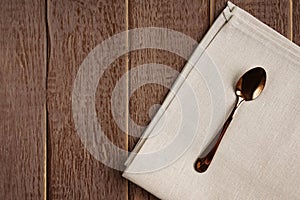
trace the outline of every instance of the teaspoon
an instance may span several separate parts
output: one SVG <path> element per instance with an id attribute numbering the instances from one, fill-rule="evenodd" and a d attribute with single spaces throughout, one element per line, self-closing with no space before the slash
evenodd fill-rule
<path id="1" fill-rule="evenodd" d="M 204 152 L 209 152 L 204 155 L 200 155 L 197 159 L 194 165 L 195 170 L 200 173 L 205 172 L 211 163 L 213 158 L 222 139 L 229 125 L 232 120 L 237 109 L 244 101 L 249 101 L 253 100 L 259 96 L 264 88 L 266 80 L 266 73 L 264 69 L 260 67 L 256 67 L 246 72 L 238 81 L 236 85 L 235 93 L 237 97 L 236 103 L 231 113 L 224 124 L 219 135 L 215 144 L 210 144 Z"/>

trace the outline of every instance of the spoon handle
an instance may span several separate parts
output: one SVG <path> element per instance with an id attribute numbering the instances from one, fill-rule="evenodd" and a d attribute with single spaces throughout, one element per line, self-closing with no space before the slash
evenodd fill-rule
<path id="1" fill-rule="evenodd" d="M 245 100 L 239 97 L 238 96 L 235 106 L 227 119 L 222 128 L 217 141 L 211 150 L 203 157 L 200 155 L 197 159 L 195 163 L 194 167 L 197 172 L 202 173 L 206 171 L 212 161 L 213 158 L 221 141 L 223 137 L 233 118 L 235 112 L 239 106 L 239 105 Z M 209 145 L 208 148 L 212 146 L 210 145 Z"/>

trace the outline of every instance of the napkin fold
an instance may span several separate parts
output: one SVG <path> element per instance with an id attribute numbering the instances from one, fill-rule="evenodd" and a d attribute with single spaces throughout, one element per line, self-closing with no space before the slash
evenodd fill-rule
<path id="1" fill-rule="evenodd" d="M 210 29 L 193 54 L 177 80 L 172 87 L 172 90 L 151 122 L 126 162 L 127 167 L 123 174 L 125 178 L 137 184 L 161 199 L 293 199 L 300 199 L 300 96 L 300 48 L 296 45 L 240 8 L 229 2 L 227 6 Z M 226 132 L 210 166 L 205 173 L 198 173 L 192 168 L 195 160 L 213 138 L 220 128 L 234 105 L 236 99 L 234 89 L 237 80 L 247 71 L 255 66 L 261 66 L 267 71 L 267 79 L 265 88 L 261 95 L 253 101 L 242 104 Z"/>

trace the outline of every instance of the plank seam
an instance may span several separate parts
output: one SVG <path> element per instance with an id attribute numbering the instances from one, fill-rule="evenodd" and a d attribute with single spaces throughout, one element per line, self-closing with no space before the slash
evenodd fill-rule
<path id="1" fill-rule="evenodd" d="M 215 15 L 214 17 L 215 7 L 215 0 L 209 0 L 209 15 L 210 25 L 212 25 L 214 21 Z"/>
<path id="2" fill-rule="evenodd" d="M 46 59 L 46 67 L 45 65 L 46 71 L 46 76 L 45 80 L 46 80 L 45 86 L 46 90 L 45 107 L 45 131 L 44 152 L 44 171 L 45 169 L 44 176 L 45 181 L 44 184 L 44 200 L 50 199 L 49 198 L 49 191 L 48 193 L 49 185 L 49 178 L 48 174 L 49 170 L 48 166 L 49 162 L 48 157 L 48 142 L 49 118 L 48 119 L 49 113 L 47 103 L 48 102 L 47 99 L 48 93 L 47 95 L 48 89 L 48 77 L 49 63 L 51 51 L 51 44 L 49 26 L 48 7 L 48 0 L 45 0 L 45 15 L 46 35 L 46 48 L 45 46 L 46 51 L 45 55 Z"/>
<path id="3" fill-rule="evenodd" d="M 125 59 L 125 73 L 127 74 L 126 77 L 126 115 L 125 113 L 126 121 L 126 136 L 125 147 L 127 152 L 127 156 L 128 158 L 129 144 L 129 103 L 127 107 L 127 102 L 129 102 L 129 61 L 129 54 L 130 56 L 129 47 L 129 32 L 128 34 L 129 28 L 129 0 L 125 0 L 125 24 L 127 33 L 126 34 L 126 49 L 128 53 L 126 54 Z M 130 181 L 126 180 L 126 192 L 125 196 L 126 200 L 130 199 L 129 198 L 130 192 L 129 182 Z"/>
<path id="4" fill-rule="evenodd" d="M 290 36 L 290 40 L 293 41 L 293 0 L 290 0 L 289 3 L 290 8 L 289 17 L 289 29 L 290 33 L 289 31 Z"/>

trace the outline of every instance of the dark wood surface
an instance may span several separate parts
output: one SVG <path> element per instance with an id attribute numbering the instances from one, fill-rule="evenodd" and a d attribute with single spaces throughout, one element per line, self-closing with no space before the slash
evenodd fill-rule
<path id="1" fill-rule="evenodd" d="M 157 199 L 144 190 L 122 178 L 121 173 L 106 166 L 96 159 L 85 149 L 76 133 L 71 108 L 71 95 L 74 81 L 80 65 L 91 50 L 103 41 L 113 35 L 129 29 L 153 26 L 173 29 L 200 41 L 213 21 L 226 5 L 226 0 L 169 0 L 165 1 L 153 0 L 148 1 L 128 0 L 113 1 L 107 0 L 49 0 L 45 1 L 11 0 L 1 0 L 0 5 L 0 57 L 0 92 L 1 96 L 0 133 L 0 199 Z M 96 107 L 98 120 L 110 140 L 116 145 L 126 150 L 132 150 L 138 139 L 125 134 L 141 134 L 141 129 L 136 132 L 129 123 L 128 130 L 122 131 L 117 125 L 112 116 L 111 100 L 112 92 L 118 80 L 129 70 L 143 64 L 154 63 L 164 64 L 178 71 L 182 69 L 186 61 L 173 53 L 155 49 L 145 49 L 131 52 L 120 57 L 111 64 L 99 81 L 96 94 Z M 299 45 L 300 41 L 300 0 L 233 0 L 233 2 Z M 120 105 L 130 97 L 130 106 L 126 113 L 122 113 L 125 121 L 129 121 L 129 117 L 138 124 L 145 126 L 150 122 L 149 110 L 152 105 L 161 103 L 169 91 L 166 87 L 155 84 L 146 84 L 134 92 L 132 96 L 120 98 Z M 127 95 L 133 90 L 134 77 L 129 74 L 125 87 Z M 130 34 L 128 38 L 124 37 L 124 42 L 130 48 Z M 168 77 L 169 85 L 177 77 Z M 139 71 L 140 76 L 145 75 L 143 71 Z M 156 76 L 151 71 L 148 76 Z"/>
<path id="2" fill-rule="evenodd" d="M 103 1 L 93 0 L 72 1 L 68 0 L 49 0 L 48 4 L 49 44 L 50 51 L 47 84 L 48 132 L 48 199 L 125 199 L 127 195 L 127 181 L 122 178 L 119 172 L 107 167 L 93 157 L 84 147 L 76 133 L 72 112 L 72 101 L 71 96 L 73 88 L 73 84 L 79 67 L 90 51 L 104 40 L 115 34 L 126 30 L 126 6 L 125 1 L 112 2 L 108 0 Z M 111 123 L 113 121 L 110 110 L 110 96 L 116 82 L 126 71 L 124 58 L 116 61 L 100 80 L 96 95 L 97 99 L 96 106 L 99 115 L 98 116 L 109 138 L 122 148 L 126 148 L 126 135 L 121 133 L 115 124 Z"/>
<path id="3" fill-rule="evenodd" d="M 45 111 L 46 81 L 46 45 L 45 2 L 36 0 L 28 1 L 23 1 L 13 0 L 11 1 L 0 1 L 0 96 L 1 94 L 0 106 L 0 199 L 6 200 L 13 199 L 43 199 L 45 191 L 45 153 L 46 115 Z"/>

